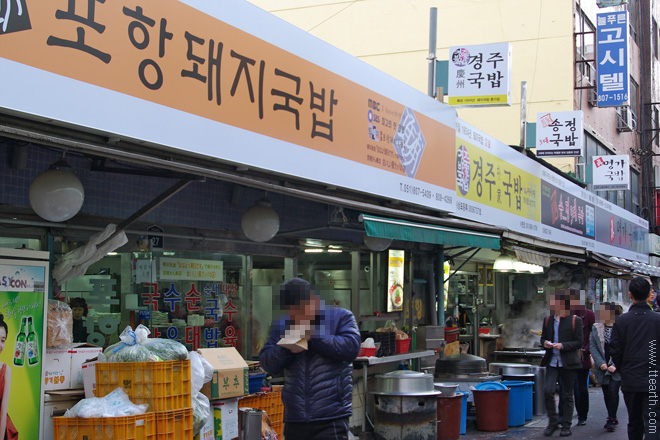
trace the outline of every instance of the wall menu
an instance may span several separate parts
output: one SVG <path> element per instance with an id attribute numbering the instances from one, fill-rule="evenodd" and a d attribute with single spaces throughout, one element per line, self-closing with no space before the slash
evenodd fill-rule
<path id="1" fill-rule="evenodd" d="M 387 311 L 390 312 L 403 310 L 404 297 L 404 256 L 405 252 L 402 250 L 394 250 L 390 249 L 388 253 L 388 280 L 387 303 Z"/>

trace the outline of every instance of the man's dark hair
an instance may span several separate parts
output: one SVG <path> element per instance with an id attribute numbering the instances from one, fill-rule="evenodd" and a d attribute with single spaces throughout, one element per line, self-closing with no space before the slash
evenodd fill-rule
<path id="1" fill-rule="evenodd" d="M 310 284 L 306 281 L 300 278 L 293 278 L 280 285 L 280 302 L 283 307 L 288 308 L 300 304 L 302 301 L 310 299 Z"/>
<path id="2" fill-rule="evenodd" d="M 641 277 L 634 277 L 629 286 L 629 290 L 633 297 L 635 301 L 646 301 L 650 292 L 650 284 L 645 278 Z"/>

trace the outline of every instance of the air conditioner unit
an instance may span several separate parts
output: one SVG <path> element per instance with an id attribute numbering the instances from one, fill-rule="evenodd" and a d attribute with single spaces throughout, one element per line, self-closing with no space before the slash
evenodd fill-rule
<path id="1" fill-rule="evenodd" d="M 617 110 L 617 130 L 620 132 L 629 132 L 633 130 L 633 124 L 637 125 L 635 120 L 633 123 L 633 113 L 628 106 L 623 107 L 619 107 Z"/>
<path id="2" fill-rule="evenodd" d="M 595 88 L 591 88 L 589 89 L 588 90 L 588 102 L 592 107 L 596 107 L 598 103 L 598 98 L 597 91 Z"/>

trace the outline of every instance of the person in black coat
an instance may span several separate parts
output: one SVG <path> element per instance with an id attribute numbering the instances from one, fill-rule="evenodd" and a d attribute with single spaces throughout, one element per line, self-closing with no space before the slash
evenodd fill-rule
<path id="1" fill-rule="evenodd" d="M 544 361 L 546 368 L 545 387 L 544 385 L 545 404 L 549 420 L 548 426 L 544 432 L 544 436 L 550 436 L 559 428 L 558 417 L 555 400 L 556 383 L 558 378 L 562 385 L 563 419 L 560 436 L 568 436 L 572 434 L 570 429 L 574 408 L 573 386 L 576 376 L 576 372 L 582 365 L 580 353 L 583 343 L 583 330 L 581 318 L 575 315 L 570 315 L 570 293 L 566 290 L 557 290 L 550 298 L 551 315 L 545 318 L 541 336 L 541 344 L 546 350 Z"/>
<path id="2" fill-rule="evenodd" d="M 612 338 L 610 344 L 610 355 L 621 374 L 621 387 L 629 416 L 628 429 L 628 439 L 635 440 L 658 438 L 660 410 L 657 391 L 658 360 L 660 345 L 660 314 L 653 312 L 646 302 L 650 292 L 650 284 L 645 278 L 636 277 L 630 282 L 629 295 L 633 302 L 627 313 L 617 317 L 612 330 Z"/>

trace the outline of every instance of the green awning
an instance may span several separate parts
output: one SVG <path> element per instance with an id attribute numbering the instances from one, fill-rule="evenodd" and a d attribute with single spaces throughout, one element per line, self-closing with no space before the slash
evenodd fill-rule
<path id="1" fill-rule="evenodd" d="M 495 249 L 500 249 L 500 236 L 494 234 L 435 225 L 417 223 L 401 220 L 376 217 L 370 215 L 362 214 L 362 218 L 367 236 L 415 242 Z"/>

